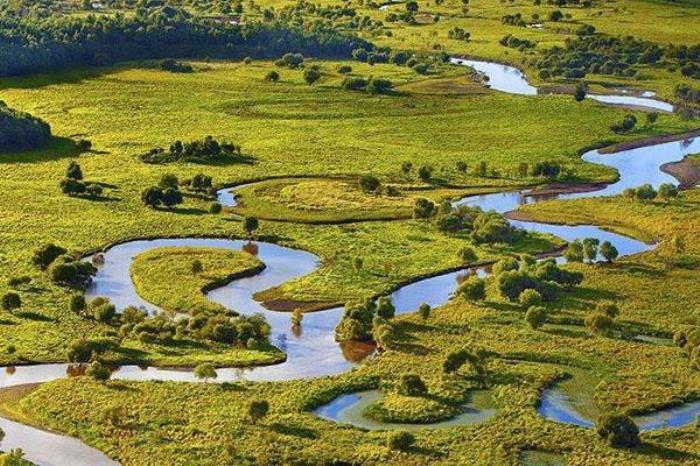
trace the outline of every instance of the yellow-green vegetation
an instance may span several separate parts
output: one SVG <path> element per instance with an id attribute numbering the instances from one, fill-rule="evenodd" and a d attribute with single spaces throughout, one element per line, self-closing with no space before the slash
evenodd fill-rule
<path id="1" fill-rule="evenodd" d="M 236 213 L 272 220 L 298 222 L 321 223 L 346 222 L 354 220 L 393 219 L 412 218 L 416 198 L 426 197 L 438 204 L 444 199 L 464 197 L 469 194 L 483 193 L 498 190 L 497 186 L 467 189 L 434 188 L 430 185 L 419 185 L 391 184 L 387 186 L 381 186 L 378 193 L 366 193 L 361 190 L 357 179 L 298 179 L 277 179 L 258 182 L 235 189 L 238 205 L 230 210 Z M 397 192 L 391 193 L 391 188 Z"/>
<path id="2" fill-rule="evenodd" d="M 198 311 L 223 311 L 224 307 L 207 299 L 203 292 L 207 289 L 224 284 L 238 278 L 257 273 L 263 269 L 263 263 L 247 252 L 205 248 L 188 248 L 156 248 L 143 253 L 136 257 L 131 266 L 130 273 L 136 289 L 140 296 L 164 310 L 181 313 L 190 313 Z"/>

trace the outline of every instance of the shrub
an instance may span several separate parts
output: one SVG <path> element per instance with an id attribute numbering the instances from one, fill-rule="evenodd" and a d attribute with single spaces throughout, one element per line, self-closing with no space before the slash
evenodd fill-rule
<path id="1" fill-rule="evenodd" d="M 169 189 L 167 188 L 178 189 L 179 187 L 179 181 L 176 175 L 169 173 L 167 173 L 162 175 L 157 186 L 163 190 Z"/>
<path id="2" fill-rule="evenodd" d="M 243 225 L 244 229 L 248 235 L 249 236 L 251 236 L 254 231 L 258 229 L 259 225 L 259 222 L 257 218 L 249 216 L 244 217 Z"/>
<path id="3" fill-rule="evenodd" d="M 525 320 L 533 329 L 537 329 L 541 327 L 546 321 L 547 316 L 547 312 L 546 308 L 539 306 L 530 306 L 527 311 L 525 315 Z"/>
<path id="4" fill-rule="evenodd" d="M 205 381 L 209 379 L 216 379 L 217 375 L 215 367 L 209 363 L 204 363 L 197 365 L 194 369 L 194 374 L 196 378 Z"/>
<path id="5" fill-rule="evenodd" d="M 616 247 L 612 245 L 609 241 L 605 241 L 600 245 L 599 252 L 604 259 L 609 263 L 611 263 L 618 257 L 619 253 Z"/>
<path id="6" fill-rule="evenodd" d="M 265 400 L 252 400 L 248 405 L 247 411 L 247 415 L 248 419 L 251 424 L 255 424 L 267 415 L 269 411 L 269 402 Z"/>
<path id="7" fill-rule="evenodd" d="M 337 67 L 337 71 L 341 74 L 348 74 L 352 72 L 352 67 L 348 65 L 341 65 Z"/>
<path id="8" fill-rule="evenodd" d="M 427 74 L 429 69 L 429 65 L 425 63 L 417 63 L 411 67 L 417 73 L 421 75 L 423 75 Z"/>
<path id="9" fill-rule="evenodd" d="M 6 292 L 2 297 L 1 301 L 2 309 L 6 311 L 11 312 L 21 307 L 21 298 L 19 294 L 15 292 Z"/>
<path id="10" fill-rule="evenodd" d="M 365 89 L 368 83 L 365 79 L 358 77 L 347 77 L 343 80 L 342 85 L 343 89 L 351 91 L 359 91 Z"/>
<path id="11" fill-rule="evenodd" d="M 569 244 L 567 249 L 564 254 L 565 259 L 569 262 L 583 262 L 584 255 L 583 254 L 583 243 L 579 240 L 575 240 Z"/>
<path id="12" fill-rule="evenodd" d="M 172 188 L 167 188 L 162 194 L 161 198 L 161 202 L 168 208 L 170 208 L 183 202 L 183 197 L 179 190 Z"/>
<path id="13" fill-rule="evenodd" d="M 477 261 L 478 257 L 476 253 L 473 248 L 469 247 L 465 247 L 460 249 L 459 253 L 459 257 L 462 263 L 471 263 Z"/>
<path id="14" fill-rule="evenodd" d="M 276 71 L 272 70 L 267 73 L 265 77 L 265 81 L 271 82 L 275 82 L 279 81 L 280 77 L 279 73 Z"/>
<path id="15" fill-rule="evenodd" d="M 422 303 L 419 307 L 418 312 L 420 316 L 423 321 L 427 321 L 430 316 L 431 312 L 432 311 L 431 306 L 426 303 Z"/>
<path id="16" fill-rule="evenodd" d="M 471 276 L 464 282 L 459 286 L 458 293 L 465 297 L 468 300 L 473 302 L 483 300 L 486 296 L 485 281 L 477 276 Z"/>
<path id="17" fill-rule="evenodd" d="M 376 308 L 376 315 L 386 320 L 392 319 L 395 315 L 395 308 L 390 298 L 385 296 L 381 296 L 377 301 L 375 306 Z"/>
<path id="18" fill-rule="evenodd" d="M 533 289 L 524 289 L 520 294 L 518 298 L 519 303 L 526 309 L 530 308 L 533 306 L 539 306 L 542 302 L 542 297 L 540 293 Z"/>
<path id="19" fill-rule="evenodd" d="M 144 190 L 141 197 L 143 203 L 148 206 L 154 208 L 158 207 L 162 202 L 163 192 L 160 188 L 156 186 L 152 186 Z"/>
<path id="20" fill-rule="evenodd" d="M 67 286 L 76 287 L 83 287 L 88 284 L 97 270 L 92 264 L 86 261 L 79 261 L 68 255 L 64 255 L 52 262 L 47 271 L 50 279 L 55 283 Z"/>
<path id="21" fill-rule="evenodd" d="M 109 380 L 111 374 L 108 368 L 99 361 L 95 360 L 88 366 L 85 372 L 86 375 L 91 377 L 98 381 L 104 381 Z"/>
<path id="22" fill-rule="evenodd" d="M 82 313 L 87 307 L 87 303 L 83 294 L 75 294 L 71 296 L 70 303 L 70 309 L 72 313 L 78 314 Z"/>
<path id="23" fill-rule="evenodd" d="M 421 180 L 425 182 L 429 182 L 431 180 L 432 176 L 432 168 L 429 166 L 424 165 L 419 168 L 418 173 L 419 176 Z"/>
<path id="24" fill-rule="evenodd" d="M 640 444 L 639 433 L 639 428 L 629 416 L 621 414 L 605 414 L 596 423 L 596 431 L 600 438 L 606 441 L 611 447 L 618 448 L 627 448 L 634 447 Z"/>
<path id="25" fill-rule="evenodd" d="M 387 445 L 390 449 L 394 450 L 403 451 L 409 450 L 415 442 L 415 437 L 411 433 L 403 431 L 399 431 L 390 433 L 387 440 Z"/>
<path id="26" fill-rule="evenodd" d="M 86 339 L 82 338 L 72 342 L 69 346 L 67 355 L 70 362 L 89 362 L 93 355 L 97 356 L 118 347 L 118 343 L 117 340 L 110 338 L 100 338 Z"/>
<path id="27" fill-rule="evenodd" d="M 320 79 L 321 77 L 321 73 L 318 69 L 314 68 L 308 68 L 304 70 L 303 77 L 305 82 L 310 85 L 314 83 Z"/>
<path id="28" fill-rule="evenodd" d="M 82 171 L 80 166 L 77 162 L 71 161 L 68 166 L 66 173 L 66 177 L 75 180 L 82 180 L 83 176 Z"/>
<path id="29" fill-rule="evenodd" d="M 399 391 L 402 395 L 414 397 L 415 396 L 421 396 L 427 394 L 427 388 L 425 384 L 420 377 L 414 374 L 404 374 L 400 377 L 399 386 Z"/>
<path id="30" fill-rule="evenodd" d="M 91 306 L 92 313 L 95 320 L 105 323 L 109 323 L 113 320 L 116 315 L 116 307 L 112 304 L 107 302 L 97 306 Z"/>
<path id="31" fill-rule="evenodd" d="M 413 214 L 414 218 L 419 219 L 427 219 L 433 216 L 436 212 L 436 207 L 434 203 L 428 199 L 424 198 L 416 198 L 414 208 Z"/>
<path id="32" fill-rule="evenodd" d="M 60 187 L 63 194 L 66 194 L 70 196 L 73 196 L 84 193 L 86 190 L 86 185 L 81 181 L 70 178 L 64 178 L 59 184 Z"/>
<path id="33" fill-rule="evenodd" d="M 378 78 L 370 80 L 367 86 L 367 91 L 373 94 L 388 93 L 393 87 L 393 83 L 387 79 Z"/>
<path id="34" fill-rule="evenodd" d="M 377 177 L 370 175 L 366 175 L 361 177 L 359 181 L 359 185 L 362 191 L 366 193 L 375 193 L 379 189 L 380 185 L 380 181 Z"/>
<path id="35" fill-rule="evenodd" d="M 210 204 L 209 211 L 212 214 L 218 214 L 222 212 L 222 206 L 221 204 L 217 202 L 212 202 L 214 203 Z"/>

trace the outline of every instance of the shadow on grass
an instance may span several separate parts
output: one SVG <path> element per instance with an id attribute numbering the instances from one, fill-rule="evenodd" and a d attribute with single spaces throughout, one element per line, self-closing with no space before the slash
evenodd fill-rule
<path id="1" fill-rule="evenodd" d="M 50 141 L 44 146 L 40 148 L 20 151 L 6 152 L 0 151 L 0 164 L 19 163 L 38 163 L 65 158 L 74 158 L 80 155 L 82 151 L 77 146 L 76 142 L 71 139 L 63 137 L 52 137 Z"/>
<path id="2" fill-rule="evenodd" d="M 315 430 L 300 426 L 296 425 L 287 425 L 276 422 L 269 426 L 271 430 L 279 434 L 301 438 L 314 440 L 318 438 L 317 432 Z"/>
<path id="3" fill-rule="evenodd" d="M 700 455 L 671 448 L 656 444 L 648 443 L 644 443 L 632 451 L 641 455 L 676 461 L 686 461 L 691 460 L 700 461 Z"/>
<path id="4" fill-rule="evenodd" d="M 54 322 L 58 320 L 34 311 L 20 311 L 14 313 L 15 316 L 20 318 L 37 321 L 50 322 Z"/>
<path id="5" fill-rule="evenodd" d="M 65 84 L 76 84 L 86 80 L 93 79 L 111 73 L 114 69 L 106 67 L 104 68 L 91 67 L 44 74 L 34 74 L 26 76 L 5 78 L 1 81 L 0 89 L 39 89 L 47 86 Z"/>

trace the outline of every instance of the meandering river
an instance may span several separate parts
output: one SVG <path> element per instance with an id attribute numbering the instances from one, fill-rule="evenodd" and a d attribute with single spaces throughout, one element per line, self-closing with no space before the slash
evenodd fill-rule
<path id="1" fill-rule="evenodd" d="M 319 259 L 310 253 L 273 244 L 258 242 L 258 256 L 268 267 L 259 275 L 238 280 L 208 293 L 209 299 L 245 314 L 263 313 L 272 327 L 272 342 L 287 353 L 287 360 L 281 364 L 251 368 L 227 368 L 218 370 L 217 382 L 241 380 L 274 381 L 316 377 L 343 373 L 372 351 L 362 345 L 340 345 L 334 341 L 334 328 L 342 316 L 342 307 L 304 315 L 301 333 L 292 331 L 289 314 L 269 311 L 252 297 L 255 293 L 313 272 L 319 266 Z M 660 171 L 660 165 L 681 160 L 686 154 L 700 152 L 700 139 L 669 142 L 607 154 L 594 150 L 583 154 L 584 160 L 609 166 L 621 173 L 619 181 L 594 192 L 562 194 L 561 199 L 616 195 L 626 188 L 648 183 L 655 185 L 676 180 Z M 88 297 L 107 296 L 120 308 L 133 304 L 155 311 L 155 307 L 138 296 L 129 275 L 129 268 L 135 256 L 153 248 L 182 246 L 242 249 L 244 241 L 217 239 L 186 238 L 133 241 L 117 245 L 104 252 L 105 261 L 87 292 Z M 71 438 L 47 432 L 0 418 L 0 427 L 7 433 L 0 446 L 4 449 L 21 447 L 29 460 L 41 465 L 69 466 L 118 464 L 99 451 Z M 427 278 L 405 286 L 390 295 L 399 314 L 414 311 L 423 301 L 434 307 L 445 304 L 454 292 L 460 271 Z M 534 232 L 554 234 L 568 241 L 592 237 L 612 242 L 623 256 L 648 250 L 652 245 L 590 225 L 568 226 L 534 222 L 512 221 L 516 225 Z M 31 383 L 41 383 L 68 376 L 75 372 L 69 364 L 43 364 L 39 365 L 0 368 L 0 389 Z M 489 75 L 491 88 L 503 91 L 534 95 L 536 91 L 517 69 L 496 64 L 475 65 L 483 62 L 467 61 L 470 65 Z M 517 209 L 519 205 L 541 200 L 530 192 L 515 191 L 468 197 L 456 201 L 454 205 L 467 204 L 503 213 Z M 163 380 L 197 382 L 192 371 L 149 367 L 124 366 L 113 372 L 113 378 L 129 380 Z M 688 424 L 700 411 L 700 402 L 655 413 L 644 426 L 660 425 L 657 416 L 665 416 L 671 426 Z M 551 408 L 541 414 L 554 420 L 576 424 L 566 399 L 558 398 L 556 389 L 545 394 L 543 405 Z M 378 395 L 364 395 L 337 400 L 324 413 L 342 412 L 331 408 L 339 404 L 357 418 L 357 404 Z M 226 205 L 235 205 L 235 192 L 227 188 L 219 192 L 219 201 Z M 566 414 L 556 415 L 556 407 L 562 407 Z M 486 270 L 471 271 L 484 275 Z"/>

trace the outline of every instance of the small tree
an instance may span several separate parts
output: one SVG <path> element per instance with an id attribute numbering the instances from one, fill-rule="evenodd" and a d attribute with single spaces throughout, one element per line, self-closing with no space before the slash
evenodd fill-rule
<path id="1" fill-rule="evenodd" d="M 203 266 L 201 261 L 198 259 L 194 259 L 191 264 L 191 272 L 196 275 L 200 274 L 203 270 Z"/>
<path id="2" fill-rule="evenodd" d="M 477 261 L 478 257 L 473 248 L 469 247 L 465 247 L 460 249 L 459 253 L 459 257 L 462 263 L 469 263 Z"/>
<path id="3" fill-rule="evenodd" d="M 622 414 L 613 413 L 604 415 L 596 421 L 596 430 L 599 437 L 607 442 L 611 447 L 618 448 L 629 448 L 634 447 L 640 444 L 639 432 L 639 428 L 629 416 Z"/>
<path id="4" fill-rule="evenodd" d="M 534 306 L 539 306 L 542 302 L 542 295 L 537 291 L 533 289 L 524 289 L 520 294 L 518 298 L 519 303 L 526 309 L 528 309 Z"/>
<path id="5" fill-rule="evenodd" d="M 171 208 L 176 205 L 182 204 L 183 200 L 183 197 L 179 190 L 172 188 L 168 188 L 162 193 L 161 201 L 167 208 Z"/>
<path id="6" fill-rule="evenodd" d="M 66 174 L 67 178 L 75 180 L 83 180 L 83 175 L 82 170 L 79 164 L 75 161 L 71 161 L 68 166 Z"/>
<path id="7" fill-rule="evenodd" d="M 109 380 L 111 374 L 108 368 L 99 361 L 95 360 L 88 366 L 85 372 L 86 375 L 91 377 L 98 381 L 103 382 Z"/>
<path id="8" fill-rule="evenodd" d="M 310 85 L 314 83 L 320 79 L 321 77 L 321 72 L 317 69 L 313 67 L 306 68 L 303 74 L 303 77 L 306 83 Z"/>
<path id="9" fill-rule="evenodd" d="M 415 437 L 410 433 L 405 431 L 391 432 L 387 440 L 387 445 L 390 449 L 400 451 L 406 451 L 410 449 L 415 442 Z"/>
<path id="10" fill-rule="evenodd" d="M 217 373 L 215 368 L 212 364 L 208 363 L 204 363 L 197 365 L 194 369 L 194 374 L 196 378 L 205 382 L 209 379 L 213 379 L 217 378 Z"/>
<path id="11" fill-rule="evenodd" d="M 409 176 L 412 170 L 413 166 L 413 165 L 410 161 L 406 161 L 402 163 L 401 168 L 402 173 L 407 177 Z"/>
<path id="12" fill-rule="evenodd" d="M 390 298 L 385 296 L 381 296 L 377 301 L 376 310 L 376 315 L 386 320 L 392 319 L 395 315 L 395 308 Z"/>
<path id="13" fill-rule="evenodd" d="M 87 305 L 85 298 L 83 294 L 75 294 L 71 296 L 70 303 L 70 311 L 76 314 L 81 314 L 86 309 Z"/>
<path id="14" fill-rule="evenodd" d="M 635 189 L 636 198 L 644 202 L 645 201 L 650 201 L 656 198 L 658 193 L 654 189 L 650 184 L 645 184 Z"/>
<path id="15" fill-rule="evenodd" d="M 152 208 L 155 208 L 161 204 L 162 200 L 163 193 L 161 189 L 157 186 L 153 186 L 148 188 L 142 192 L 142 202 L 146 205 Z"/>
<path id="16" fill-rule="evenodd" d="M 399 384 L 399 391 L 402 395 L 414 397 L 419 396 L 424 396 L 427 392 L 427 388 L 425 384 L 419 376 L 414 374 L 403 374 L 400 379 Z"/>
<path id="17" fill-rule="evenodd" d="M 574 97 L 577 102 L 580 102 L 584 100 L 586 96 L 587 92 L 587 87 L 585 83 L 583 82 L 579 82 L 576 86 L 574 92 Z"/>
<path id="18" fill-rule="evenodd" d="M 278 72 L 273 70 L 268 72 L 265 77 L 265 80 L 269 82 L 277 82 L 280 78 L 280 76 Z"/>
<path id="19" fill-rule="evenodd" d="M 619 253 L 617 249 L 614 245 L 608 241 L 604 241 L 600 246 L 599 252 L 604 259 L 609 263 L 611 263 L 618 257 Z"/>
<path id="20" fill-rule="evenodd" d="M 646 116 L 647 125 L 651 126 L 652 125 L 658 120 L 659 114 L 655 112 L 649 112 L 651 113 L 647 113 Z"/>
<path id="21" fill-rule="evenodd" d="M 590 262 L 588 263 L 593 263 L 598 256 L 598 252 L 599 240 L 595 238 L 586 238 L 583 242 L 583 251 L 585 258 Z"/>
<path id="22" fill-rule="evenodd" d="M 482 300 L 486 298 L 485 281 L 477 276 L 471 276 L 464 282 L 459 286 L 458 293 L 464 296 L 468 300 L 473 302 Z"/>
<path id="23" fill-rule="evenodd" d="M 531 306 L 528 310 L 525 315 L 525 320 L 533 329 L 537 329 L 541 327 L 546 321 L 547 316 L 547 312 L 546 308 L 539 306 Z"/>
<path id="24" fill-rule="evenodd" d="M 251 424 L 255 425 L 258 421 L 262 419 L 268 414 L 269 410 L 269 404 L 267 400 L 253 400 L 248 404 L 247 413 L 248 419 Z"/>
<path id="25" fill-rule="evenodd" d="M 246 216 L 244 219 L 243 225 L 244 229 L 249 237 L 251 237 L 254 231 L 258 229 L 259 225 L 259 223 L 258 219 L 254 217 Z"/>
<path id="26" fill-rule="evenodd" d="M 179 181 L 176 175 L 168 173 L 161 176 L 161 178 L 159 182 L 158 187 L 164 190 L 169 189 L 167 188 L 178 189 L 179 187 Z"/>
<path id="27" fill-rule="evenodd" d="M 670 183 L 664 183 L 659 186 L 658 191 L 658 196 L 667 202 L 671 199 L 677 198 L 679 194 L 678 188 L 674 185 Z"/>
<path id="28" fill-rule="evenodd" d="M 22 304 L 21 299 L 19 294 L 15 292 L 6 292 L 2 297 L 1 303 L 3 310 L 10 312 L 20 308 Z"/>
<path id="29" fill-rule="evenodd" d="M 366 193 L 375 193 L 379 189 L 380 185 L 380 181 L 377 177 L 370 175 L 366 175 L 361 177 L 359 181 L 359 185 L 362 191 Z"/>
<path id="30" fill-rule="evenodd" d="M 423 321 L 427 321 L 429 319 L 431 312 L 431 306 L 426 303 L 422 303 L 419 307 L 418 312 L 420 316 Z"/>
<path id="31" fill-rule="evenodd" d="M 429 182 L 431 180 L 432 176 L 432 168 L 429 166 L 424 165 L 419 168 L 418 173 L 421 180 L 425 182 Z"/>
<path id="32" fill-rule="evenodd" d="M 569 244 L 567 249 L 564 254 L 565 259 L 569 262 L 583 262 L 584 254 L 583 248 L 583 244 L 579 240 L 575 240 Z"/>
<path id="33" fill-rule="evenodd" d="M 419 219 L 428 219 L 436 213 L 437 209 L 434 203 L 428 199 L 424 198 L 416 198 L 413 212 L 414 218 Z"/>
<path id="34" fill-rule="evenodd" d="M 209 212 L 212 214 L 218 214 L 222 212 L 222 205 L 218 202 L 212 202 L 209 208 Z"/>

